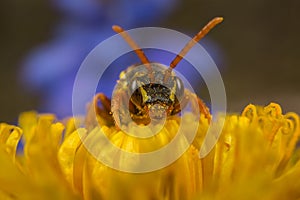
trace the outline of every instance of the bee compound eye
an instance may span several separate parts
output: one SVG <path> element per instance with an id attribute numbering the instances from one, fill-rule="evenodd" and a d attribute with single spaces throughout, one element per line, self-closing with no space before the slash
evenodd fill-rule
<path id="1" fill-rule="evenodd" d="M 139 84 L 138 86 L 138 81 L 135 79 L 131 81 L 130 86 L 131 91 L 134 92 L 137 88 L 138 90 Z"/>
<path id="2" fill-rule="evenodd" d="M 177 77 L 175 77 L 176 91 L 175 96 L 176 94 L 176 97 L 179 101 L 183 98 L 184 94 L 184 85 L 181 79 Z"/>
<path id="3" fill-rule="evenodd" d="M 130 91 L 129 90 L 131 97 L 130 99 L 134 102 L 140 104 L 143 102 L 143 96 L 141 92 L 141 84 L 138 79 L 133 79 L 130 83 L 129 87 Z"/>

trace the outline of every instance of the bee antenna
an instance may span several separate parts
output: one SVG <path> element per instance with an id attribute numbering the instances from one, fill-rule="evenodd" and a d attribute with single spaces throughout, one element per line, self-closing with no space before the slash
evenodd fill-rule
<path id="1" fill-rule="evenodd" d="M 152 80 L 153 80 L 153 75 L 152 70 L 152 66 L 151 68 L 150 62 L 142 50 L 135 42 L 125 30 L 121 27 L 117 25 L 113 25 L 115 26 L 112 26 L 113 31 L 115 31 L 117 33 L 121 34 L 121 35 L 124 39 L 135 52 L 143 64 L 147 67 L 149 74 Z"/>
<path id="2" fill-rule="evenodd" d="M 213 19 L 196 34 L 184 47 L 180 52 L 181 53 L 177 54 L 170 64 L 169 69 L 168 69 L 164 79 L 166 81 L 170 75 L 171 72 L 183 58 L 193 46 L 203 38 L 210 30 L 223 21 L 223 18 L 221 17 L 216 17 Z"/>

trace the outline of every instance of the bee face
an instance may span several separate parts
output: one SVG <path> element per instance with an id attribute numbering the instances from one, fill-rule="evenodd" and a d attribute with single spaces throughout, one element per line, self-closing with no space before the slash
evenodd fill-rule
<path id="1" fill-rule="evenodd" d="M 155 79 L 151 80 L 147 71 L 141 70 L 135 70 L 139 68 L 133 68 L 135 72 L 128 71 L 124 73 L 127 74 L 126 79 L 127 85 L 129 89 L 130 101 L 135 109 L 131 109 L 131 114 L 138 115 L 139 113 L 142 115 L 146 112 L 152 111 L 152 117 L 158 119 L 164 117 L 166 111 L 167 115 L 171 115 L 173 108 L 179 103 L 182 98 L 184 94 L 184 86 L 182 80 L 173 73 L 165 83 L 164 78 L 166 71 L 166 67 L 161 64 L 155 63 L 150 63 L 153 70 L 154 78 Z"/>

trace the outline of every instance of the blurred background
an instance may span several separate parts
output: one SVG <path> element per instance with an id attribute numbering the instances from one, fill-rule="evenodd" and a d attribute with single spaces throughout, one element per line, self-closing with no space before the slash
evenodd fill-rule
<path id="1" fill-rule="evenodd" d="M 0 2 L 0 89 L 1 93 L 0 102 L 0 121 L 14 123 L 20 112 L 33 109 L 43 112 L 53 112 L 62 117 L 70 114 L 72 85 L 77 70 L 87 53 L 100 42 L 114 34 L 110 29 L 113 24 L 120 24 L 126 29 L 144 26 L 156 26 L 174 29 L 192 36 L 211 19 L 216 16 L 224 16 L 224 22 L 213 30 L 201 43 L 215 60 L 222 74 L 227 94 L 228 112 L 240 112 L 243 107 L 249 103 L 266 105 L 271 102 L 276 102 L 282 105 L 284 112 L 293 111 L 300 113 L 300 12 L 300 0 L 265 0 L 245 1 L 231 0 L 227 1 L 181 0 L 141 0 L 137 1 L 123 0 L 54 0 L 42 1 L 38 0 L 14 1 L 5 0 Z M 196 91 L 206 101 L 210 101 L 207 92 L 201 90 L 203 82 L 193 79 L 195 85 L 200 84 Z M 132 63 L 130 55 L 123 63 Z M 112 75 L 117 77 L 119 72 L 112 70 Z M 114 80 L 108 79 L 108 84 L 114 84 Z"/>

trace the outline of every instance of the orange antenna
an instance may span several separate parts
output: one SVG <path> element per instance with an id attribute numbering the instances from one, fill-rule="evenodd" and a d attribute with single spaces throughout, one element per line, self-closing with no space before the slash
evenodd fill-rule
<path id="1" fill-rule="evenodd" d="M 137 45 L 127 32 L 121 27 L 116 25 L 112 26 L 112 28 L 115 32 L 121 34 L 121 35 L 124 39 L 129 45 L 136 53 L 139 58 L 143 64 L 145 64 L 149 72 L 149 74 L 152 81 L 153 79 L 152 69 L 150 63 L 150 62 L 146 56 L 145 55 L 141 48 Z"/>
<path id="2" fill-rule="evenodd" d="M 198 42 L 214 27 L 218 24 L 222 22 L 223 20 L 223 18 L 221 17 L 217 17 L 213 19 L 202 29 L 189 41 L 175 58 L 171 63 L 170 66 L 172 69 L 176 67 L 176 66 L 182 59 L 193 46 Z"/>
<path id="3" fill-rule="evenodd" d="M 177 65 L 187 53 L 190 49 L 206 35 L 210 30 L 223 21 L 223 18 L 221 17 L 216 17 L 213 19 L 192 38 L 184 47 L 180 52 L 172 61 L 170 64 L 169 69 L 168 69 L 164 79 L 166 81 L 170 75 L 171 72 Z"/>

